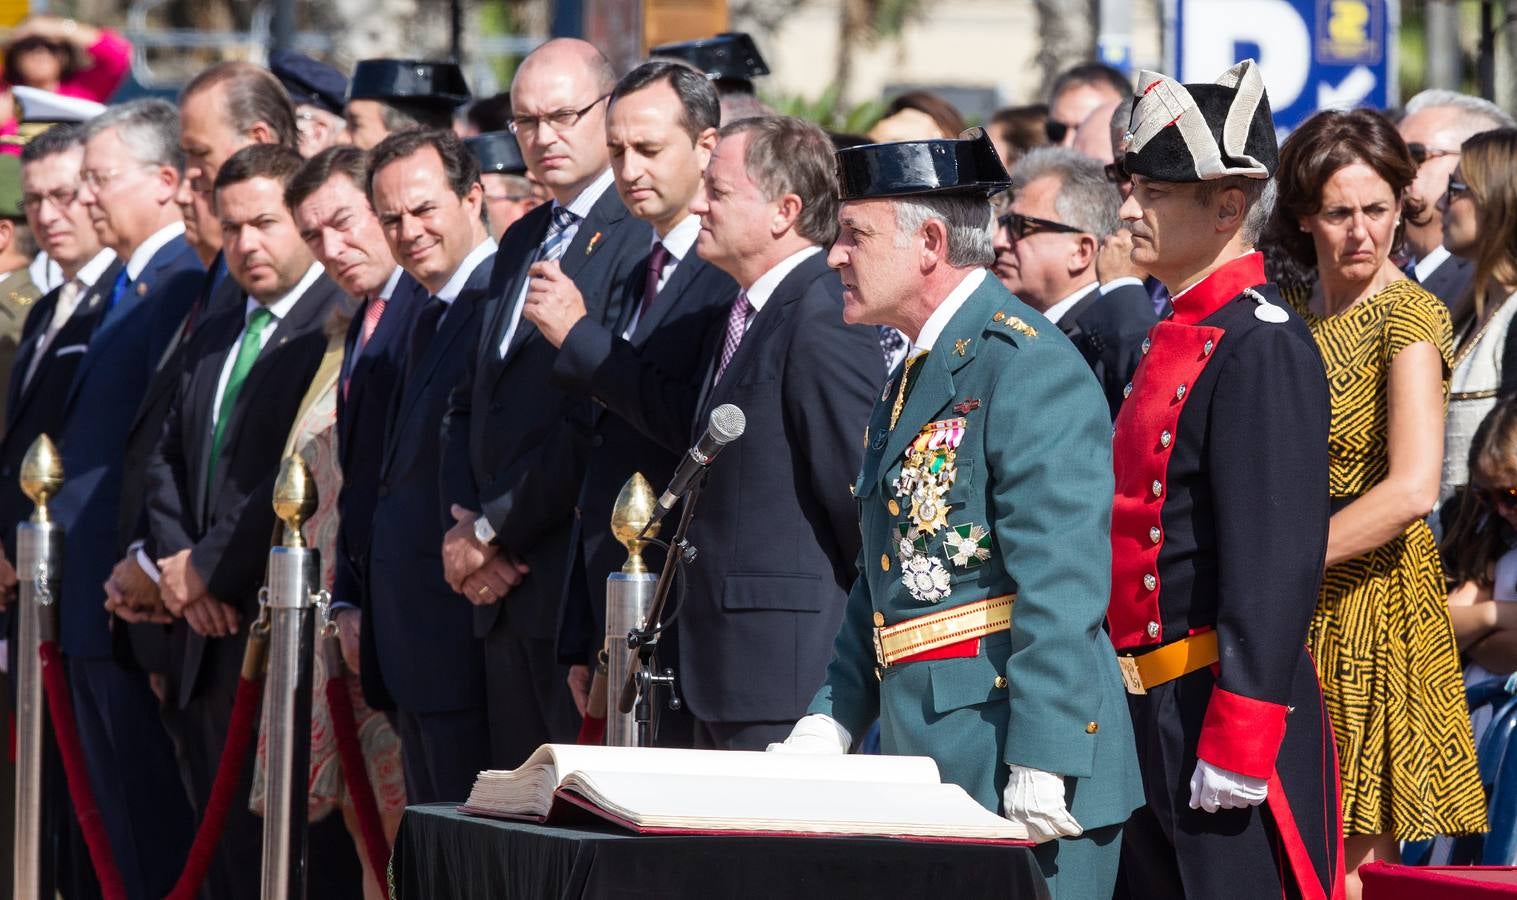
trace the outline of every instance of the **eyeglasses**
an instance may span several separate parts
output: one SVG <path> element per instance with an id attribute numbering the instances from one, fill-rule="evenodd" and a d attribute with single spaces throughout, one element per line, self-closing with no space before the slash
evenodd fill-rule
<path id="1" fill-rule="evenodd" d="M 1013 240 L 1020 240 L 1033 233 L 1044 232 L 1073 233 L 1085 233 L 1082 229 L 1062 223 L 1014 213 L 1008 213 L 997 218 L 999 226 L 1006 229 Z"/>
<path id="2" fill-rule="evenodd" d="M 581 109 L 564 109 L 541 116 L 516 116 L 509 121 L 508 127 L 513 136 L 524 132 L 535 134 L 539 127 L 546 122 L 555 132 L 560 134 L 574 127 L 580 119 L 598 104 L 610 97 L 609 93 L 600 96 Z"/>
<path id="3" fill-rule="evenodd" d="M 1076 127 L 1049 117 L 1044 124 L 1045 135 L 1051 144 L 1058 145 L 1062 143 L 1070 131 Z"/>
<path id="4" fill-rule="evenodd" d="M 1427 160 L 1447 156 L 1459 156 L 1462 151 L 1427 147 L 1428 146 L 1418 141 L 1406 144 L 1410 155 L 1419 168 Z"/>
<path id="5" fill-rule="evenodd" d="M 1119 185 L 1131 180 L 1131 174 L 1125 169 L 1125 156 L 1117 159 L 1112 163 L 1106 164 L 1103 169 L 1106 180 L 1111 183 Z"/>
<path id="6" fill-rule="evenodd" d="M 1450 176 L 1444 198 L 1446 204 L 1452 203 L 1456 197 L 1468 193 L 1470 189 L 1467 184 Z"/>
<path id="7" fill-rule="evenodd" d="M 103 172 L 95 170 L 82 170 L 80 174 L 80 181 L 93 192 L 98 193 L 110 184 L 123 173 L 135 169 L 145 169 L 154 167 L 146 164 L 121 168 L 114 168 Z"/>
<path id="8" fill-rule="evenodd" d="M 34 213 L 40 210 L 44 202 L 51 202 L 57 210 L 66 210 L 76 202 L 78 195 L 78 188 L 62 188 L 46 193 L 24 193 L 19 205 L 22 211 L 28 213 Z"/>

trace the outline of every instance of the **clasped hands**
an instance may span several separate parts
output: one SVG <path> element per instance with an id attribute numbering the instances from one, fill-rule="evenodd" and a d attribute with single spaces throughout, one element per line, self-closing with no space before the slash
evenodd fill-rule
<path id="1" fill-rule="evenodd" d="M 204 581 L 191 563 L 191 551 L 186 549 L 155 562 L 161 573 L 156 585 L 131 553 L 117 563 L 104 585 L 106 610 L 127 622 L 167 624 L 177 617 L 185 619 L 192 630 L 205 637 L 224 637 L 236 634 L 240 626 L 240 615 L 236 609 L 211 595 Z"/>
<path id="2" fill-rule="evenodd" d="M 443 537 L 442 554 L 445 579 L 452 589 L 476 605 L 489 605 L 503 599 L 530 571 L 528 566 L 493 544 L 484 544 L 476 537 L 474 525 L 479 514 L 454 504 L 450 509 L 455 523 Z"/>

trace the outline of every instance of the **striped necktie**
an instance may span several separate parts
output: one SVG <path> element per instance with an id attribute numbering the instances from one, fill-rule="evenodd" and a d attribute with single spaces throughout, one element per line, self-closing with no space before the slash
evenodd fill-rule
<path id="1" fill-rule="evenodd" d="M 741 291 L 734 300 L 729 315 L 729 320 L 718 367 L 713 383 L 718 382 L 727 369 L 750 325 L 756 309 L 749 299 L 746 291 Z"/>

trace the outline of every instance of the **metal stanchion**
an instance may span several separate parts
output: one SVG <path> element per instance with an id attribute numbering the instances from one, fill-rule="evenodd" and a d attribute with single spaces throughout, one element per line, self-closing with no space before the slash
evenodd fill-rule
<path id="1" fill-rule="evenodd" d="M 62 458 L 46 434 L 39 436 L 25 455 L 20 474 L 21 489 L 36 504 L 32 518 L 17 527 L 17 574 L 19 579 L 16 718 L 18 734 L 15 801 L 13 896 L 19 900 L 39 897 L 42 885 L 41 858 L 42 841 L 41 792 L 45 711 L 39 646 L 56 637 L 56 596 L 62 564 L 62 530 L 50 519 L 46 503 L 63 484 Z"/>
<path id="2" fill-rule="evenodd" d="M 627 680 L 630 672 L 637 663 L 635 651 L 628 647 L 628 633 L 643 627 L 658 578 L 647 569 L 641 556 L 646 540 L 639 540 L 639 534 L 652 517 L 656 496 L 650 484 L 641 473 L 634 473 L 619 494 L 613 509 L 611 524 L 613 534 L 627 549 L 629 556 L 621 571 L 611 573 L 607 578 L 605 629 L 606 683 L 618 691 Z M 609 746 L 637 746 L 635 712 L 623 713 L 609 704 L 606 714 L 605 744 Z M 657 537 L 656 527 L 645 537 Z"/>
<path id="3" fill-rule="evenodd" d="M 261 597 L 270 621 L 268 674 L 265 685 L 267 766 L 261 892 L 263 900 L 302 900 L 305 896 L 308 784 L 314 619 L 317 605 L 325 606 L 325 592 L 319 592 L 319 551 L 305 546 L 301 533 L 302 524 L 317 508 L 316 487 L 303 460 L 293 456 L 284 460 L 274 491 L 273 509 L 284 524 L 283 543 L 270 549 L 266 586 Z"/>

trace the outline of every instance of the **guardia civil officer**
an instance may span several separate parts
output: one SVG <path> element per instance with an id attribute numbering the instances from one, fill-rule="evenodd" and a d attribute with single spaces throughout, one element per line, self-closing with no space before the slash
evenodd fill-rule
<path id="1" fill-rule="evenodd" d="M 1340 896 L 1344 886 L 1333 743 L 1305 637 L 1323 573 L 1329 518 L 1328 465 L 1329 396 L 1323 365 L 1307 327 L 1280 300 L 1253 245 L 1270 211 L 1277 148 L 1268 101 L 1256 63 L 1244 61 L 1211 84 L 1182 85 L 1157 73 L 1144 72 L 1124 143 L 1134 189 L 1121 210 L 1133 236 L 1132 260 L 1167 286 L 1175 311 L 1150 330 L 1141 361 L 1115 424 L 1110 633 L 1124 666 L 1147 803 L 1128 824 L 1123 849 L 1124 879 L 1133 896 L 1218 897 Z"/>
<path id="2" fill-rule="evenodd" d="M 986 269 L 992 260 L 989 194 L 1004 188 L 1009 178 L 982 131 L 970 139 L 869 145 L 837 151 L 842 189 L 841 230 L 828 259 L 844 280 L 845 320 L 897 327 L 914 345 L 874 408 L 854 492 L 859 502 L 863 544 L 860 565 L 824 684 L 780 751 L 841 753 L 878 716 L 885 753 L 931 756 L 946 780 L 960 784 L 982 805 L 1026 826 L 1054 898 L 1110 897 L 1117 874 L 1122 822 L 1143 802 L 1117 662 L 1101 623 L 1111 573 L 1105 537 L 1111 497 L 1109 414 L 1091 370 L 1058 327 L 1008 292 Z"/>

